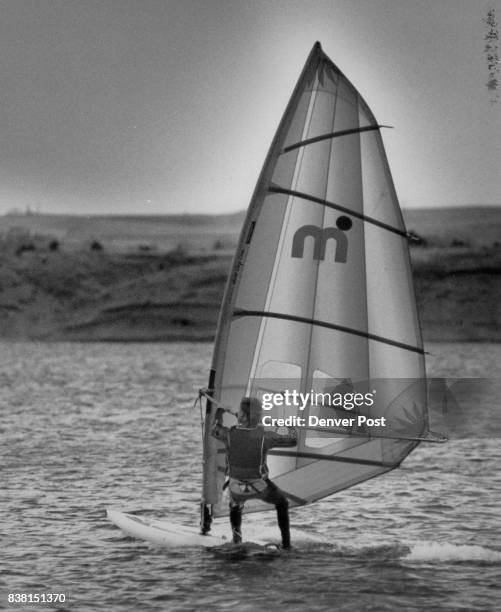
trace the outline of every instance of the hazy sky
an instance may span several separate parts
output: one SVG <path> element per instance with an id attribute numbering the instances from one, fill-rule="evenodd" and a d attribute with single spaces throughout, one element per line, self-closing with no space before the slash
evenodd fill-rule
<path id="1" fill-rule="evenodd" d="M 501 0 L 201 0 L 0 0 L 0 213 L 17 206 L 45 212 L 108 213 L 229 212 L 245 208 L 275 130 L 310 49 L 316 40 L 364 96 L 379 122 L 395 128 L 382 131 L 396 186 L 403 207 L 501 203 L 501 101 L 491 105 L 487 87 L 488 71 L 484 56 L 485 16 L 490 5 L 501 23 Z"/>

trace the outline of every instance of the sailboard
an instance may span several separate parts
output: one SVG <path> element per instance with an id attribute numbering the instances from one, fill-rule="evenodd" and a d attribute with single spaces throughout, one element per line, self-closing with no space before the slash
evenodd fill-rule
<path id="1" fill-rule="evenodd" d="M 143 540 L 156 547 L 171 547 L 169 548 L 203 546 L 208 548 L 224 546 L 228 541 L 224 535 L 200 535 L 198 528 L 181 525 L 173 522 L 145 517 L 122 512 L 112 508 L 106 510 L 108 519 L 122 530 L 126 535 Z"/>
<path id="2" fill-rule="evenodd" d="M 407 235 L 381 137 L 382 128 L 359 92 L 316 43 L 311 51 L 275 135 L 248 208 L 223 299 L 208 386 L 204 433 L 202 511 L 216 518 L 229 512 L 222 493 L 227 461 L 223 444 L 211 435 L 217 406 L 225 405 L 237 410 L 242 397 L 251 396 L 263 399 L 265 393 L 283 394 L 286 387 L 302 392 L 328 392 L 347 384 L 356 389 L 374 392 L 377 399 L 370 408 L 371 424 L 382 418 L 392 423 L 386 431 L 370 426 L 346 428 L 305 426 L 297 428 L 298 442 L 296 448 L 270 450 L 267 461 L 272 481 L 285 492 L 292 507 L 310 503 L 382 474 L 398 466 L 421 440 L 429 439 L 424 354 L 412 281 Z M 275 405 L 267 415 L 277 418 L 295 417 L 322 423 L 321 417 L 340 413 L 330 407 L 312 403 L 305 408 Z M 246 513 L 274 508 L 257 499 L 246 502 Z M 226 414 L 225 426 L 236 424 L 236 417 Z"/>
<path id="3" fill-rule="evenodd" d="M 202 521 L 228 515 L 228 501 L 225 497 L 226 452 L 222 443 L 211 435 L 217 406 L 229 407 L 235 414 L 243 397 L 285 396 L 292 391 L 333 397 L 341 388 L 372 395 L 371 406 L 345 407 L 310 401 L 303 406 L 274 404 L 265 415 L 291 423 L 303 418 L 306 425 L 297 428 L 297 447 L 270 449 L 267 459 L 270 479 L 287 495 L 291 507 L 310 503 L 395 469 L 422 440 L 432 440 L 428 427 L 424 354 L 414 294 L 407 235 L 385 153 L 379 124 L 359 92 L 316 43 L 309 55 L 268 152 L 243 225 L 221 307 L 209 379 L 203 431 L 203 460 Z M 109 518 L 126 532 L 160 545 L 203 545 L 211 537 L 190 533 L 177 540 L 171 528 L 126 515 L 111 514 Z M 245 512 L 274 509 L 260 500 L 248 500 Z M 344 427 L 343 417 L 365 417 L 364 423 Z M 238 423 L 229 410 L 223 419 L 226 427 Z M 383 430 L 378 424 L 386 420 L 390 426 Z M 331 424 L 335 416 L 342 425 Z"/>

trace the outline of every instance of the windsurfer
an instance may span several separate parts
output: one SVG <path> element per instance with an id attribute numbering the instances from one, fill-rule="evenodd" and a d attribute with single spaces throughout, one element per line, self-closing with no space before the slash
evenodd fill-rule
<path id="1" fill-rule="evenodd" d="M 266 463 L 267 452 L 274 447 L 292 447 L 297 445 L 296 429 L 290 428 L 288 435 L 281 435 L 264 427 L 261 422 L 262 408 L 261 403 L 257 398 L 244 397 L 241 402 L 238 417 L 238 425 L 230 428 L 223 426 L 222 421 L 225 409 L 220 407 L 216 412 L 216 423 L 211 434 L 225 444 L 227 456 L 227 474 L 229 478 L 227 482 L 230 498 L 230 522 L 233 534 L 233 543 L 242 542 L 241 528 L 243 507 L 247 499 L 258 498 L 276 507 L 278 525 L 281 533 L 283 548 L 290 548 L 290 537 L 288 503 L 287 496 L 268 477 L 268 469 Z"/>

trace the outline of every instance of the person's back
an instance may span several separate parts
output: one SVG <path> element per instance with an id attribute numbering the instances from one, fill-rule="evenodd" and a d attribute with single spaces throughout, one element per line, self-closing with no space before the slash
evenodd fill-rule
<path id="1" fill-rule="evenodd" d="M 242 480 L 260 478 L 267 475 L 266 463 L 265 438 L 265 433 L 262 426 L 258 426 L 251 428 L 238 426 L 230 428 L 229 437 L 227 452 L 228 454 L 228 477 Z"/>

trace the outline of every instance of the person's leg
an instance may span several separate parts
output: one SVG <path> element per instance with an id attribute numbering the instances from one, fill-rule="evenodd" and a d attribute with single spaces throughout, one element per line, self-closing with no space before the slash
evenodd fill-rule
<path id="1" fill-rule="evenodd" d="M 274 504 L 276 508 L 278 525 L 282 536 L 282 544 L 284 548 L 290 548 L 290 528 L 288 508 L 289 504 L 286 495 L 271 481 L 267 479 L 267 487 L 262 496 L 263 500 L 268 503 Z"/>
<path id="2" fill-rule="evenodd" d="M 281 532 L 283 548 L 290 549 L 290 528 L 288 508 L 288 502 L 284 495 L 283 500 L 276 504 L 277 520 L 280 531 Z"/>
<path id="3" fill-rule="evenodd" d="M 211 531 L 212 518 L 209 506 L 202 502 L 201 507 L 201 532 L 200 530 L 201 535 L 206 535 Z"/>
<path id="4" fill-rule="evenodd" d="M 230 502 L 230 523 L 232 531 L 233 539 L 233 543 L 241 543 L 242 539 L 241 529 L 242 517 L 242 513 L 243 505 L 236 502 Z"/>

